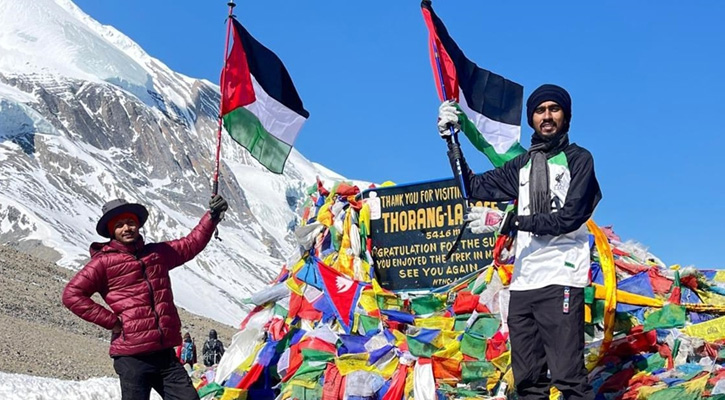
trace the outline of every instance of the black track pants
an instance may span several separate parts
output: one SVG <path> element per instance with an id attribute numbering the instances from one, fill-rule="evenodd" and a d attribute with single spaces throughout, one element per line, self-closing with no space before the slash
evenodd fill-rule
<path id="1" fill-rule="evenodd" d="M 548 399 L 550 386 L 554 386 L 561 391 L 565 399 L 594 399 L 593 391 L 587 382 L 587 373 L 584 363 L 584 297 L 583 288 L 570 288 L 569 307 L 568 313 L 564 313 L 564 286 L 551 285 L 540 289 L 521 291 L 511 291 L 508 320 L 512 355 L 512 367 L 517 393 L 521 400 L 541 400 Z M 551 380 L 547 376 L 547 369 L 551 374 Z"/>
<path id="2" fill-rule="evenodd" d="M 190 377 L 178 360 L 172 348 L 161 351 L 143 355 L 114 357 L 114 368 L 120 379 L 122 400 L 149 400 L 152 387 L 164 400 L 198 400 L 199 396 L 193 386 Z"/>

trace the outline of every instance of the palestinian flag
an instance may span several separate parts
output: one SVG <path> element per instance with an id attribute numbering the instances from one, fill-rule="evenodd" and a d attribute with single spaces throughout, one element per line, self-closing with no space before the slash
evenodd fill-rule
<path id="1" fill-rule="evenodd" d="M 310 114 L 305 110 L 288 72 L 280 59 L 272 52 L 252 37 L 249 33 L 236 19 L 232 18 L 233 46 L 227 58 L 221 77 L 221 87 L 222 99 L 221 112 L 224 127 L 233 139 L 249 151 L 251 155 L 272 172 L 281 173 L 299 131 Z"/>
<path id="2" fill-rule="evenodd" d="M 448 33 L 443 23 L 434 12 L 430 0 L 424 0 L 421 4 L 423 16 L 428 30 L 432 66 L 440 100 L 455 100 L 463 112 L 461 123 L 461 129 L 475 147 L 486 155 L 496 168 L 525 151 L 519 143 L 523 97 L 523 87 L 501 76 L 479 67 L 467 58 Z M 443 97 L 435 53 L 438 52 L 447 98 Z"/>

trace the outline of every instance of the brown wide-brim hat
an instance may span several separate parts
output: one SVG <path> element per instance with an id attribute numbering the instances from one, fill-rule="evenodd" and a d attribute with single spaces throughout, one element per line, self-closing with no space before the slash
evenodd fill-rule
<path id="1" fill-rule="evenodd" d="M 139 228 L 144 225 L 148 217 L 148 210 L 143 205 L 134 203 L 129 203 L 124 199 L 116 199 L 108 202 L 103 205 L 102 210 L 103 215 L 98 222 L 96 228 L 97 233 L 102 236 L 107 238 L 111 238 L 111 234 L 108 230 L 107 224 L 115 217 L 124 213 L 132 213 L 137 216 L 140 224 Z"/>

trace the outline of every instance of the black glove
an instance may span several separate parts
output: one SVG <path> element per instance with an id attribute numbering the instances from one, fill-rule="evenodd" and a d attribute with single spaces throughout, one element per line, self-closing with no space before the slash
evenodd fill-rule
<path id="1" fill-rule="evenodd" d="M 217 194 L 210 199 L 209 204 L 210 215 L 213 220 L 219 219 L 222 214 L 228 209 L 228 203 L 221 195 Z"/>

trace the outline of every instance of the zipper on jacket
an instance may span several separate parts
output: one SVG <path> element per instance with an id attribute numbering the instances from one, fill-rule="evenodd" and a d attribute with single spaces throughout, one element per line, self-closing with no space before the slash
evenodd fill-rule
<path id="1" fill-rule="evenodd" d="M 155 304 L 153 288 L 148 277 L 146 269 L 147 267 L 144 261 L 137 257 L 136 258 L 141 264 L 143 276 L 149 290 L 149 294 L 151 307 L 154 315 L 156 326 L 160 334 L 160 344 L 163 344 L 163 333 L 160 327 L 159 318 L 158 313 L 155 308 Z"/>

